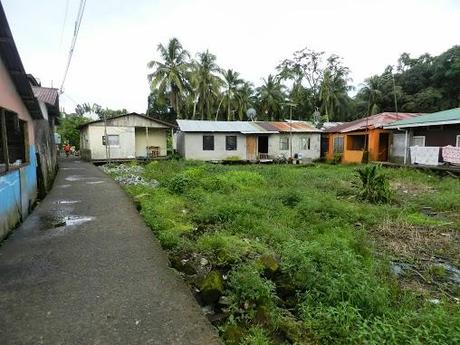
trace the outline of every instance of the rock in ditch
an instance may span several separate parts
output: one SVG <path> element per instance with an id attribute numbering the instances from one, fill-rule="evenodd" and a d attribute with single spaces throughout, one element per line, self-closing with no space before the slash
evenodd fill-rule
<path id="1" fill-rule="evenodd" d="M 224 291 L 223 279 L 219 271 L 210 271 L 207 275 L 202 281 L 200 285 L 201 296 L 203 300 L 206 304 L 212 304 L 217 302 L 222 295 Z"/>

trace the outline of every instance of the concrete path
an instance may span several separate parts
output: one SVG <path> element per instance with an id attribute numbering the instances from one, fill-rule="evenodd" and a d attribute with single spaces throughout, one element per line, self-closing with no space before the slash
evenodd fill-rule
<path id="1" fill-rule="evenodd" d="M 168 265 L 167 258 L 129 199 L 120 187 L 93 165 L 76 160 L 62 161 L 53 190 L 26 220 L 0 247 L 0 341 L 1 345 L 14 344 L 124 344 L 220 344 L 215 331 L 202 314 L 198 305 L 182 280 Z"/>

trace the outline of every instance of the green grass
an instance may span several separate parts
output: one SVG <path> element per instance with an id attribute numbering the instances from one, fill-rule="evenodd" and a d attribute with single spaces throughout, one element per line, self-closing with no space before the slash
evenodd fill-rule
<path id="1" fill-rule="evenodd" d="M 321 164 L 306 167 L 275 165 L 229 166 L 180 161 L 152 162 L 145 167 L 144 177 L 160 181 L 160 188 L 126 187 L 140 206 L 140 212 L 171 256 L 179 258 L 198 254 L 207 258 L 211 267 L 225 275 L 225 294 L 231 304 L 223 310 L 227 318 L 219 326 L 224 341 L 229 344 L 449 344 L 460 343 L 460 306 L 452 297 L 458 297 L 459 288 L 451 290 L 433 288 L 424 294 L 406 285 L 390 274 L 389 260 L 396 255 L 379 244 L 378 230 L 384 220 L 391 225 L 393 233 L 398 235 L 397 228 L 415 227 L 429 230 L 431 234 L 450 232 L 458 235 L 460 223 L 460 181 L 449 177 L 443 178 L 408 169 L 385 169 L 393 194 L 391 203 L 378 205 L 362 202 L 354 186 L 359 180 L 356 174 L 356 167 Z M 261 256 L 274 258 L 279 264 L 278 271 L 269 273 L 258 260 Z M 429 207 L 441 216 L 425 216 L 421 211 L 423 207 Z M 432 294 L 442 301 L 438 305 L 428 302 Z M 431 271 L 431 276 L 443 276 L 444 272 Z M 433 248 L 444 253 L 456 253 L 442 248 Z M 458 236 L 452 244 L 458 248 Z M 452 262 L 458 262 L 458 257 L 452 257 Z"/>

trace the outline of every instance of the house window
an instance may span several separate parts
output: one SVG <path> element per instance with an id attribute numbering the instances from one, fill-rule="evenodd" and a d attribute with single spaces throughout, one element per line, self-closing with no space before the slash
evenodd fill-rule
<path id="1" fill-rule="evenodd" d="M 226 150 L 229 151 L 233 151 L 237 150 L 237 136 L 226 136 Z"/>
<path id="2" fill-rule="evenodd" d="M 214 136 L 212 135 L 203 135 L 203 150 L 206 151 L 213 151 L 214 149 Z"/>
<path id="3" fill-rule="evenodd" d="M 20 165 L 27 162 L 27 123 L 19 118 L 15 113 L 1 109 L 0 118 L 0 172 L 7 171 L 12 167 Z"/>
<path id="4" fill-rule="evenodd" d="M 310 146 L 311 142 L 310 137 L 301 137 L 300 140 L 300 150 L 310 150 Z"/>
<path id="5" fill-rule="evenodd" d="M 335 137 L 333 143 L 334 143 L 333 148 L 333 152 L 336 153 L 343 153 L 344 145 L 344 140 L 343 136 L 337 136 L 339 137 Z"/>
<path id="6" fill-rule="evenodd" d="M 283 136 L 281 137 L 280 138 L 280 150 L 289 150 L 289 137 Z"/>
<path id="7" fill-rule="evenodd" d="M 460 147 L 460 135 L 457 135 L 456 138 L 456 147 Z"/>
<path id="8" fill-rule="evenodd" d="M 425 146 L 425 136 L 413 136 L 412 139 L 412 146 Z"/>
<path id="9" fill-rule="evenodd" d="M 366 135 L 349 135 L 347 138 L 347 150 L 351 150 L 360 151 L 364 150 L 366 145 Z"/>
<path id="10" fill-rule="evenodd" d="M 120 146 L 119 135 L 108 135 L 108 146 Z M 105 136 L 102 136 L 102 143 L 105 147 L 106 143 Z"/>

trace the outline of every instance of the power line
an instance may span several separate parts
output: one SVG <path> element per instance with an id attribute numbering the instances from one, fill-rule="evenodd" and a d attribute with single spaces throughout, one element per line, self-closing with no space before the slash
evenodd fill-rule
<path id="1" fill-rule="evenodd" d="M 59 48 L 63 47 L 62 46 L 64 33 L 67 20 L 68 15 L 69 3 L 70 0 L 67 0 L 66 2 L 65 9 L 63 25 L 62 27 L 60 40 L 60 44 Z"/>
<path id="2" fill-rule="evenodd" d="M 63 78 L 60 89 L 61 94 L 63 91 L 63 87 L 65 82 L 72 58 L 74 51 L 81 23 L 83 16 L 86 3 L 86 0 L 81 0 L 75 24 L 73 39 L 72 38 L 71 46 L 68 59 Z"/>

